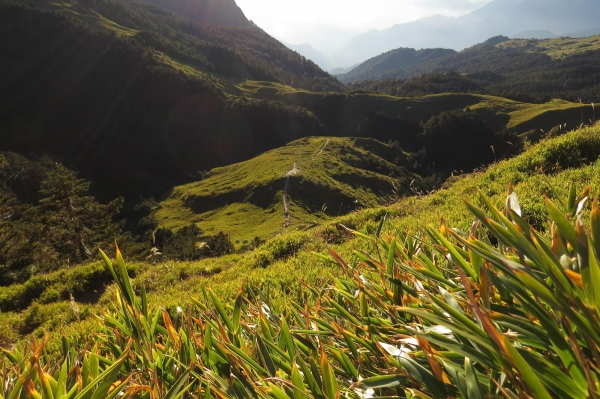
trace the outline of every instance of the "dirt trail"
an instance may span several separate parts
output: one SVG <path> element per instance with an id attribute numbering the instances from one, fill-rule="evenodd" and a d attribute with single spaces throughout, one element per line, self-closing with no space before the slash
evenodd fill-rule
<path id="1" fill-rule="evenodd" d="M 283 195 L 283 197 L 284 213 L 286 217 L 286 220 L 289 219 L 289 215 L 287 201 L 287 191 L 290 177 L 299 173 L 296 162 L 294 162 L 293 167 L 291 170 L 286 173 L 286 180 Z"/>
<path id="2" fill-rule="evenodd" d="M 284 188 L 283 193 L 283 200 L 284 212 L 286 220 L 284 224 L 285 226 L 289 226 L 289 219 L 290 217 L 287 200 L 287 192 L 289 184 L 290 176 L 296 175 L 301 171 L 297 168 L 297 164 L 295 161 L 292 169 L 288 171 L 285 175 L 286 179 Z M 325 148 L 329 143 L 331 139 L 327 138 L 325 142 L 320 149 L 311 159 L 313 160 L 322 153 Z"/>
<path id="3" fill-rule="evenodd" d="M 314 155 L 311 159 L 313 160 L 322 153 L 325 148 L 329 143 L 330 142 L 330 138 L 327 138 L 325 142 L 317 154 Z"/>

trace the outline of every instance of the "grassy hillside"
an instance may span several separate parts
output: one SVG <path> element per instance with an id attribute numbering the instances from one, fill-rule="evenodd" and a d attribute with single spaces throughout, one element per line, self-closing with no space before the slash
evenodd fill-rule
<path id="1" fill-rule="evenodd" d="M 503 206 L 508 185 L 512 183 L 519 197 L 525 219 L 542 232 L 548 232 L 545 223 L 546 212 L 543 194 L 557 201 L 572 183 L 581 190 L 589 184 L 591 198 L 600 195 L 600 126 L 567 133 L 560 137 L 544 140 L 513 159 L 500 162 L 489 167 L 486 171 L 453 178 L 440 190 L 428 196 L 406 198 L 391 206 L 370 208 L 341 217 L 310 230 L 279 235 L 251 252 L 195 262 L 169 262 L 132 264 L 130 271 L 136 287 L 147 286 L 149 302 L 160 304 L 172 310 L 189 302 L 189 295 L 201 296 L 201 284 L 209 284 L 221 298 L 230 301 L 243 283 L 254 289 L 269 289 L 274 298 L 301 297 L 302 281 L 319 286 L 340 273 L 340 269 L 312 254 L 308 250 L 326 253 L 324 243 L 351 260 L 355 250 L 374 249 L 369 241 L 355 239 L 342 228 L 341 224 L 370 235 L 376 232 L 382 217 L 386 215 L 383 231 L 392 234 L 398 231 L 417 233 L 426 225 L 439 226 L 442 217 L 449 226 L 467 231 L 474 220 L 463 204 L 462 197 L 475 201 L 478 192 L 485 194 L 499 207 Z M 14 309 L 14 302 L 22 312 L 3 311 L 2 315 L 3 341 L 8 344 L 24 334 L 34 331 L 39 335 L 48 330 L 60 330 L 83 343 L 92 336 L 97 322 L 89 317 L 100 308 L 79 303 L 79 312 L 75 314 L 72 305 L 61 300 L 61 295 L 72 293 L 80 301 L 87 303 L 103 293 L 102 282 L 111 277 L 99 263 L 87 266 L 69 269 L 33 279 L 22 285 L 0 288 L 0 305 L 4 310 Z M 100 307 L 108 306 L 111 300 L 108 293 L 99 301 Z M 319 139 L 310 151 L 318 149 Z M 53 341 L 58 344 L 58 336 L 53 334 Z M 60 320 L 75 324 L 62 325 Z"/>
<path id="2" fill-rule="evenodd" d="M 305 229 L 332 218 L 360 208 L 376 206 L 410 192 L 409 187 L 413 181 L 415 190 L 419 185 L 419 177 L 406 170 L 407 155 L 401 151 L 371 139 L 325 138 L 305 138 L 268 152 L 248 161 L 212 170 L 201 181 L 176 187 L 168 193 L 155 214 L 161 226 L 175 229 L 194 222 L 206 233 L 215 234 L 224 230 L 238 246 L 250 241 L 256 236 L 264 240 L 278 233 Z"/>
<path id="3" fill-rule="evenodd" d="M 408 171 L 418 159 L 372 140 L 332 138 L 311 138 L 296 141 L 246 162 L 212 170 L 201 181 L 177 187 L 169 191 L 161 201 L 155 216 L 161 226 L 175 230 L 194 222 L 205 234 L 227 233 L 238 248 L 247 246 L 256 236 L 263 240 L 281 232 L 301 230 L 356 209 L 375 206 L 391 198 L 422 191 L 421 177 Z M 413 139 L 419 122 L 450 109 L 471 109 L 495 129 L 507 127 L 535 141 L 557 125 L 575 126 L 580 122 L 583 110 L 586 117 L 590 116 L 591 106 L 557 100 L 544 104 L 529 104 L 491 96 L 450 94 L 426 96 L 421 98 L 400 98 L 362 94 L 353 94 L 324 97 L 318 94 L 295 90 L 288 86 L 256 82 L 246 82 L 237 86 L 245 95 L 303 106 L 332 121 L 332 125 L 326 126 L 335 135 L 361 135 L 374 136 L 386 141 L 398 140 L 403 144 Z M 413 122 L 398 130 L 389 133 L 382 124 L 386 119 Z M 326 115 L 321 104 L 335 102 L 336 115 Z M 286 174 L 295 164 L 297 168 L 288 180 Z M 319 156 L 315 156 L 326 141 L 328 144 Z M 288 186 L 284 205 L 284 189 Z M 286 204 L 289 208 L 288 217 L 285 211 Z"/>
<path id="4" fill-rule="evenodd" d="M 70 1 L 57 3 L 44 0 L 35 0 L 24 6 L 4 1 L 0 3 L 0 72 L 5 78 L 0 86 L 0 149 L 38 156 L 48 154 L 89 176 L 98 186 L 106 199 L 124 194 L 128 199 L 154 196 L 176 185 L 195 180 L 200 172 L 245 160 L 303 137 L 314 136 L 351 137 L 371 137 L 383 142 L 398 141 L 405 151 L 420 151 L 413 138 L 421 132 L 420 124 L 443 111 L 471 107 L 495 130 L 509 127 L 520 133 L 550 129 L 559 124 L 570 127 L 581 124 L 581 110 L 577 113 L 577 104 L 551 103 L 543 106 L 544 112 L 526 102 L 517 102 L 483 96 L 459 94 L 405 98 L 357 92 L 350 94 L 332 92 L 346 90 L 343 85 L 311 63 L 254 27 L 223 27 L 199 24 L 148 4 L 135 1 Z M 584 109 L 583 121 L 594 118 Z"/>
<path id="5" fill-rule="evenodd" d="M 508 40 L 498 44 L 497 47 L 503 49 L 512 49 L 528 53 L 537 53 L 546 54 L 555 59 L 565 58 L 577 54 L 582 54 L 588 51 L 593 51 L 600 50 L 600 35 L 595 35 L 590 37 L 578 38 L 565 37 L 550 39 L 516 39 Z"/>
<path id="6" fill-rule="evenodd" d="M 211 1 L 197 3 L 193 15 L 188 12 L 187 18 L 146 2 L 134 0 L 88 1 L 72 0 L 61 2 L 45 0 L 24 1 L 14 0 L 3 4 L 23 4 L 39 10 L 50 11 L 69 17 L 96 31 L 130 37 L 140 46 L 164 53 L 171 58 L 194 69 L 221 77 L 239 77 L 261 79 L 289 84 L 293 86 L 321 90 L 340 90 L 343 86 L 313 63 L 290 50 L 258 28 L 251 26 L 243 15 L 239 16 L 234 9 L 241 13 L 235 2 L 214 6 Z M 181 4 L 169 3 L 175 9 L 193 7 L 182 0 Z M 322 80 L 323 86 L 314 86 L 308 81 L 312 79 Z M 234 19 L 241 18 L 241 23 L 221 23 L 229 18 Z M 12 21 L 13 25 L 18 25 L 18 21 Z"/>
<path id="7" fill-rule="evenodd" d="M 243 12 L 237 5 L 235 0 L 202 0 L 198 1 L 184 0 L 169 1 L 161 0 L 147 0 L 147 2 L 163 8 L 200 23 L 223 26 L 251 26 L 250 22 L 245 16 Z"/>

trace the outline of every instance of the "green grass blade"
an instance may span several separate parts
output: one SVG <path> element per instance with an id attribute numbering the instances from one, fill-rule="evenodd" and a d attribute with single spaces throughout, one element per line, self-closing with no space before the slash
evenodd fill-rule
<path id="1" fill-rule="evenodd" d="M 436 398 L 444 398 L 448 397 L 444 384 L 440 381 L 429 371 L 408 356 L 401 356 L 399 359 L 400 364 L 402 365 L 409 375 L 422 385 L 428 391 Z"/>
<path id="2" fill-rule="evenodd" d="M 396 244 L 396 240 L 394 237 L 389 247 L 387 263 L 387 275 L 393 277 L 393 269 L 395 257 Z"/>
<path id="3" fill-rule="evenodd" d="M 600 209 L 597 199 L 595 199 L 592 207 L 591 218 L 591 228 L 592 236 L 597 257 L 600 257 Z"/>
<path id="4" fill-rule="evenodd" d="M 231 351 L 241 358 L 243 359 L 244 363 L 245 363 L 253 368 L 261 374 L 263 375 L 267 375 L 267 370 L 266 370 L 255 361 L 252 359 L 245 353 L 240 349 L 233 345 L 225 342 L 225 346 Z"/>
<path id="5" fill-rule="evenodd" d="M 434 229 L 429 229 L 430 233 L 434 235 L 441 244 L 449 251 L 452 256 L 452 258 L 463 270 L 467 274 L 474 279 L 478 278 L 476 274 L 469 264 L 459 253 L 453 244 L 448 241 L 441 233 Z"/>
<path id="6" fill-rule="evenodd" d="M 127 349 L 121 357 L 99 375 L 85 386 L 83 388 L 74 399 L 80 399 L 85 397 L 89 393 L 94 392 L 93 399 L 103 398 L 106 394 L 112 385 L 118 378 L 122 365 L 126 362 L 129 351 Z"/>
<path id="7" fill-rule="evenodd" d="M 292 369 L 291 378 L 294 388 L 294 399 L 308 399 L 303 381 L 302 376 L 298 369 L 297 365 L 293 362 Z"/>
<path id="8" fill-rule="evenodd" d="M 276 373 L 276 369 L 270 354 L 261 337 L 258 333 L 256 336 L 259 354 L 263 362 L 268 371 L 268 373 L 271 377 L 275 377 Z"/>
<path id="9" fill-rule="evenodd" d="M 484 399 L 485 397 L 483 390 L 477 378 L 477 374 L 470 359 L 465 357 L 465 376 L 468 395 L 468 399 Z"/>
<path id="10" fill-rule="evenodd" d="M 229 317 L 226 312 L 224 307 L 212 289 L 208 288 L 207 291 L 210 298 L 217 312 L 227 327 L 229 331 L 233 332 L 234 330 L 233 326 Z"/>
<path id="11" fill-rule="evenodd" d="M 281 333 L 283 337 L 290 359 L 293 361 L 296 356 L 296 346 L 294 342 L 293 338 L 289 330 L 288 324 L 284 316 L 281 323 Z"/>
<path id="12" fill-rule="evenodd" d="M 187 383 L 188 377 L 192 369 L 187 369 L 182 373 L 176 381 L 167 392 L 163 398 L 164 399 L 176 399 L 182 396 L 188 390 L 187 388 L 183 389 L 186 383 Z"/>
<path id="13" fill-rule="evenodd" d="M 338 399 L 339 397 L 338 385 L 332 368 L 327 358 L 325 351 L 323 347 L 321 347 L 320 363 L 320 367 L 323 386 L 323 391 L 327 399 Z"/>
<path id="14" fill-rule="evenodd" d="M 518 351 L 530 366 L 531 368 L 551 391 L 552 395 L 562 398 L 582 399 L 586 398 L 587 386 L 574 383 L 573 379 L 559 368 L 554 362 L 550 362 L 541 355 L 532 351 L 519 348 Z"/>
<path id="15" fill-rule="evenodd" d="M 556 224 L 559 232 L 562 236 L 566 238 L 569 243 L 575 248 L 577 243 L 576 235 L 576 231 L 567 218 L 560 211 L 553 203 L 549 198 L 546 198 L 546 202 L 550 217 Z"/>
<path id="16" fill-rule="evenodd" d="M 233 332 L 238 335 L 240 327 L 241 312 L 243 301 L 243 292 L 244 288 L 242 287 L 239 291 L 236 298 L 232 317 L 232 322 Z"/>
<path id="17" fill-rule="evenodd" d="M 404 385 L 408 382 L 408 378 L 403 375 L 385 375 L 381 376 L 378 376 L 366 378 L 352 385 L 351 388 L 358 388 L 363 390 L 370 389 L 374 389 L 391 388 Z"/>
<path id="18" fill-rule="evenodd" d="M 511 357 L 514 366 L 516 367 L 524 381 L 531 390 L 536 399 L 552 399 L 552 396 L 549 394 L 544 385 L 535 374 L 531 367 L 519 353 L 510 342 L 507 337 L 504 337 L 505 347 Z"/>
<path id="19" fill-rule="evenodd" d="M 594 306 L 600 315 L 600 288 L 599 284 L 600 280 L 600 265 L 596 254 L 590 241 L 589 250 L 589 254 L 590 274 L 589 272 L 590 280 L 595 284 L 591 284 L 592 288 L 593 296 L 593 302 Z"/>
<path id="20" fill-rule="evenodd" d="M 136 299 L 127 270 L 125 266 L 124 260 L 120 251 L 118 247 L 116 249 L 116 257 L 118 269 L 121 281 L 123 288 L 125 288 L 125 292 L 122 293 L 125 297 L 130 306 L 134 307 L 136 303 Z"/>

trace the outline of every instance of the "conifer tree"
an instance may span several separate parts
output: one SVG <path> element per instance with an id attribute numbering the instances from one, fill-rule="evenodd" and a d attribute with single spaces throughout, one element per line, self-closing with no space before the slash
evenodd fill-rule
<path id="1" fill-rule="evenodd" d="M 41 197 L 39 209 L 41 218 L 45 226 L 46 236 L 63 259 L 68 259 L 72 262 L 77 262 L 85 260 L 90 257 L 97 246 L 103 244 L 108 244 L 118 238 L 121 228 L 119 224 L 114 223 L 114 217 L 119 211 L 123 203 L 123 199 L 119 198 L 105 205 L 98 203 L 93 197 L 88 195 L 90 183 L 84 179 L 78 178 L 76 173 L 57 163 L 54 169 L 48 172 L 46 179 L 42 182 L 40 191 Z"/>

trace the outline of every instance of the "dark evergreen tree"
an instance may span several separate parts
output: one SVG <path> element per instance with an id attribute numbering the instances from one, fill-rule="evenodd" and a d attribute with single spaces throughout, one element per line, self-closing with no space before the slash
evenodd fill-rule
<path id="1" fill-rule="evenodd" d="M 169 258 L 184 260 L 196 260 L 202 258 L 202 252 L 199 245 L 201 238 L 202 231 L 196 224 L 192 224 L 183 227 L 174 233 L 169 229 L 161 228 L 155 234 L 157 245 L 163 255 Z"/>
<path id="2" fill-rule="evenodd" d="M 425 160 L 429 165 L 435 165 L 435 170 L 446 172 L 451 172 L 452 170 L 468 172 L 481 165 L 494 161 L 494 155 L 492 147 L 495 143 L 495 135 L 482 119 L 471 111 L 453 110 L 445 112 L 433 117 L 423 124 L 423 143 L 426 149 Z"/>
<path id="3" fill-rule="evenodd" d="M 91 184 L 84 179 L 78 178 L 76 173 L 57 163 L 53 169 L 47 174 L 46 179 L 42 182 L 40 192 L 41 197 L 39 209 L 40 219 L 44 225 L 46 237 L 63 259 L 69 259 L 72 263 L 87 260 L 98 245 L 107 246 L 118 238 L 121 230 L 120 225 L 114 222 L 114 218 L 122 206 L 123 199 L 119 198 L 105 205 L 98 203 L 94 197 L 87 195 Z"/>
<path id="4" fill-rule="evenodd" d="M 217 235 L 213 236 L 204 237 L 206 245 L 204 251 L 207 256 L 214 257 L 232 253 L 235 249 L 233 244 L 230 240 L 228 235 L 223 232 L 219 232 Z"/>

